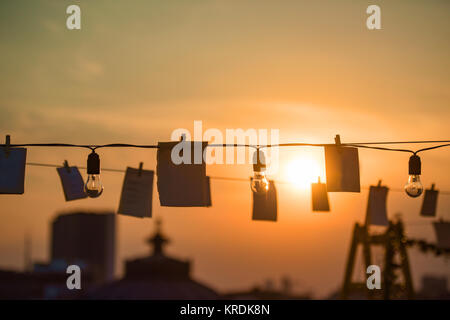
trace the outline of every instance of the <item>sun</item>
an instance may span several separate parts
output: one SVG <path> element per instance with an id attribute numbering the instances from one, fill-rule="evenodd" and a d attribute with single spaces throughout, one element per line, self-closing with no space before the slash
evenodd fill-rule
<path id="1" fill-rule="evenodd" d="M 300 189 L 309 189 L 311 184 L 317 182 L 320 175 L 321 177 L 321 169 L 318 162 L 314 159 L 308 158 L 299 158 L 291 161 L 286 167 L 286 171 L 287 179 L 295 186 Z"/>

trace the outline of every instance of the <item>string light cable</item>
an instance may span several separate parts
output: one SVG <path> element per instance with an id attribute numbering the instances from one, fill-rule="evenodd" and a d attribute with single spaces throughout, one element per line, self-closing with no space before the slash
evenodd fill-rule
<path id="1" fill-rule="evenodd" d="M 286 147 L 328 147 L 332 146 L 361 148 L 387 151 L 404 152 L 412 154 L 409 160 L 409 174 L 408 181 L 403 190 L 411 197 L 419 197 L 423 192 L 423 186 L 420 180 L 421 170 L 421 160 L 417 153 L 450 146 L 450 140 L 400 141 L 368 142 L 341 143 L 340 136 L 336 135 L 334 144 L 304 143 L 302 142 L 260 145 L 248 144 L 207 144 L 206 147 L 237 147 L 252 148 L 256 149 L 254 157 L 253 166 L 254 176 L 251 180 L 251 187 L 254 192 L 266 192 L 268 189 L 268 181 L 265 174 L 265 166 L 264 153 L 260 150 L 265 148 Z M 7 135 L 5 144 L 0 144 L 8 155 L 10 148 L 18 147 L 62 147 L 83 148 L 91 150 L 87 163 L 88 178 L 85 185 L 85 191 L 89 197 L 97 197 L 102 194 L 103 188 L 100 179 L 100 159 L 95 150 L 105 148 L 129 148 L 158 149 L 159 145 L 144 145 L 120 143 L 116 143 L 99 145 L 79 144 L 57 143 L 40 143 L 10 144 L 10 135 Z M 412 144 L 435 144 L 440 142 L 441 144 L 416 150 L 416 151 L 408 149 L 387 147 L 381 145 Z M 186 141 L 185 135 L 180 141 Z M 34 163 L 40 165 L 45 166 L 45 164 Z"/>
<path id="2" fill-rule="evenodd" d="M 381 150 L 409 152 L 414 154 L 420 152 L 443 147 L 450 146 L 450 140 L 425 140 L 423 141 L 415 140 L 413 141 L 396 141 L 374 142 L 363 142 L 341 143 L 339 144 L 344 147 L 347 146 L 361 148 L 368 148 Z M 121 147 L 137 148 L 158 149 L 158 145 L 142 145 L 134 144 L 116 143 L 99 145 L 81 144 L 55 143 L 27 143 L 25 144 L 0 144 L 1 147 L 68 147 L 85 148 L 95 150 L 100 148 Z M 331 143 L 282 143 L 280 144 L 268 144 L 264 145 L 244 144 L 208 144 L 207 147 L 248 147 L 257 149 L 258 148 L 287 147 L 305 146 L 318 147 L 334 146 L 337 144 Z M 444 144 L 421 149 L 416 151 L 405 149 L 399 149 L 383 147 L 377 147 L 372 145 L 412 144 L 429 144 L 431 143 L 446 143 Z"/>
<path id="3" fill-rule="evenodd" d="M 423 191 L 423 187 L 420 181 L 421 169 L 421 161 L 418 154 L 423 152 L 450 146 L 450 140 L 402 141 L 369 142 L 347 143 L 342 143 L 338 134 L 335 139 L 335 144 L 303 143 L 301 142 L 259 145 L 247 144 L 207 144 L 206 147 L 235 147 L 252 148 L 256 150 L 253 161 L 254 176 L 250 179 L 253 192 L 266 192 L 268 188 L 268 183 L 265 173 L 265 165 L 264 154 L 261 149 L 284 147 L 328 147 L 332 146 L 360 148 L 387 151 L 402 152 L 411 154 L 409 161 L 409 175 L 408 182 L 403 189 L 390 188 L 389 190 L 395 192 L 401 192 L 405 191 L 411 197 L 417 197 L 421 195 Z M 8 155 L 10 148 L 19 147 L 55 147 L 78 148 L 89 149 L 91 152 L 88 157 L 86 167 L 78 166 L 78 168 L 87 170 L 88 176 L 85 186 L 85 191 L 88 196 L 94 198 L 100 196 L 104 190 L 99 178 L 100 170 L 108 172 L 124 173 L 126 171 L 122 169 L 106 168 L 101 168 L 99 155 L 95 151 L 104 148 L 125 148 L 158 149 L 159 145 L 145 145 L 117 143 L 99 145 L 79 144 L 57 143 L 39 143 L 11 144 L 9 136 L 7 136 L 5 144 L 0 144 Z M 446 255 L 450 255 L 450 248 L 440 248 L 435 244 L 420 240 L 406 238 L 402 239 L 407 247 L 416 247 L 423 252 L 432 252 L 435 256 Z M 387 147 L 387 145 L 400 145 L 403 144 L 439 144 L 415 150 L 392 147 Z M 217 180 L 245 182 L 249 179 L 230 177 L 210 176 L 210 179 Z M 62 167 L 60 165 L 36 162 L 26 162 L 26 166 L 33 166 L 57 168 Z M 441 191 L 438 192 L 443 195 L 450 195 L 450 191 Z M 276 183 L 283 184 L 290 184 L 290 182 L 277 180 Z M 411 223 L 406 222 L 407 225 L 418 225 L 413 222 Z M 369 187 L 363 186 L 362 189 L 369 189 Z"/>
<path id="4" fill-rule="evenodd" d="M 234 177 L 214 176 L 210 176 L 210 179 L 215 180 L 229 181 L 242 182 L 248 182 L 249 180 L 245 178 Z M 61 165 L 45 163 L 35 162 L 27 162 L 26 165 L 29 166 L 56 168 L 61 167 Z M 127 171 L 122 169 L 108 168 L 103 168 L 102 166 L 101 171 L 120 173 L 124 173 Z M 288 181 L 280 180 L 274 180 L 274 182 L 278 184 L 282 184 L 291 185 L 292 183 Z M 399 188 L 389 188 L 390 191 L 395 192 L 404 192 L 404 190 Z M 444 191 L 440 190 L 439 193 L 443 195 L 450 195 L 450 191 Z M 80 169 L 87 170 L 87 166 L 76 166 Z M 365 190 L 369 190 L 369 186 L 362 186 L 361 188 Z"/>

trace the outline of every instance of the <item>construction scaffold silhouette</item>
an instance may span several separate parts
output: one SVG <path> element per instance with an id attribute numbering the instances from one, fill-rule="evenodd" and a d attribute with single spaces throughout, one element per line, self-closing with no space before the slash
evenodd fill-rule
<path id="1" fill-rule="evenodd" d="M 369 224 L 362 225 L 355 223 L 346 266 L 341 294 L 341 299 L 348 299 L 354 297 L 356 293 L 358 298 L 365 296 L 370 299 L 414 299 L 414 290 L 407 248 L 417 246 L 423 252 L 431 251 L 436 256 L 450 255 L 450 248 L 440 248 L 435 244 L 429 243 L 423 240 L 411 239 L 406 237 L 404 231 L 404 223 L 399 219 L 396 221 L 389 221 L 389 225 L 383 233 L 371 234 Z M 357 258 L 357 254 L 359 246 L 362 246 L 362 250 L 365 270 L 373 264 L 373 247 L 380 247 L 384 253 L 382 272 L 381 290 L 372 290 L 368 289 L 366 282 L 354 282 L 353 277 Z"/>

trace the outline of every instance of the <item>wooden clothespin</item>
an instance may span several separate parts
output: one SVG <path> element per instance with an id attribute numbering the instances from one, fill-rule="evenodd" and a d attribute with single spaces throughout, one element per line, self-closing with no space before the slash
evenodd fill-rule
<path id="1" fill-rule="evenodd" d="M 67 159 L 66 161 L 65 159 L 63 164 L 69 174 L 71 171 L 71 169 L 70 168 Z"/>
<path id="2" fill-rule="evenodd" d="M 10 153 L 10 135 L 6 135 L 5 141 L 5 145 L 4 149 L 6 158 L 8 158 Z"/>
<path id="3" fill-rule="evenodd" d="M 381 187 L 382 180 L 379 180 L 377 186 L 377 187 Z"/>
<path id="4" fill-rule="evenodd" d="M 143 162 L 141 162 L 140 161 L 139 166 L 138 176 L 141 176 L 142 174 L 143 166 Z"/>
<path id="5" fill-rule="evenodd" d="M 339 146 L 341 145 L 341 141 L 340 136 L 338 133 L 335 137 L 335 143 L 338 147 Z"/>
<path id="6" fill-rule="evenodd" d="M 431 189 L 432 190 L 434 191 L 435 189 L 435 184 L 433 183 L 432 182 Z"/>

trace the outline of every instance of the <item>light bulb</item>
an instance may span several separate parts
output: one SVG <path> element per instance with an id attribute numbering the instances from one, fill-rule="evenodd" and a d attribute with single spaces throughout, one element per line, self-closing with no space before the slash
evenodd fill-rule
<path id="1" fill-rule="evenodd" d="M 251 188 L 253 192 L 258 193 L 264 193 L 268 191 L 269 187 L 269 183 L 266 177 L 265 171 L 266 167 L 264 154 L 258 150 L 253 154 L 253 167 L 254 175 L 251 179 Z"/>
<path id="2" fill-rule="evenodd" d="M 409 158 L 409 176 L 408 181 L 404 188 L 407 195 L 414 198 L 419 196 L 422 194 L 423 190 L 423 186 L 420 180 L 421 170 L 421 162 L 420 157 L 415 154 Z"/>
<path id="3" fill-rule="evenodd" d="M 266 177 L 265 172 L 254 172 L 254 176 L 251 180 L 251 188 L 253 192 L 258 193 L 263 193 L 268 191 L 269 187 L 269 183 Z"/>
<path id="4" fill-rule="evenodd" d="M 404 188 L 407 195 L 414 198 L 419 196 L 422 194 L 423 190 L 423 186 L 420 180 L 420 175 L 409 175 L 408 181 Z"/>
<path id="5" fill-rule="evenodd" d="M 88 174 L 88 177 L 85 186 L 85 191 L 88 196 L 88 197 L 95 198 L 99 197 L 102 193 L 104 188 L 100 180 L 100 175 L 98 174 Z"/>
<path id="6" fill-rule="evenodd" d="M 100 160 L 98 154 L 93 150 L 91 154 L 88 156 L 87 165 L 87 169 L 88 177 L 84 188 L 86 193 L 88 197 L 95 198 L 99 197 L 103 191 L 103 186 L 100 180 Z"/>

